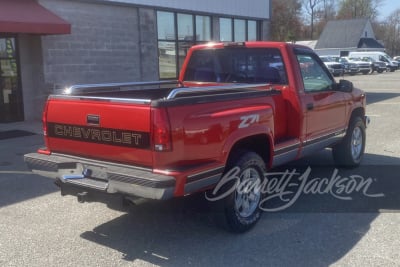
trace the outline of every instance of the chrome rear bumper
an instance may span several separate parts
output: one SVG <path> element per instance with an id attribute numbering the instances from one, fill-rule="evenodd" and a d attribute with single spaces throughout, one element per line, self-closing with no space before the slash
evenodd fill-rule
<path id="1" fill-rule="evenodd" d="M 171 176 L 158 174 L 153 173 L 150 169 L 135 167 L 129 165 L 119 164 L 60 154 L 56 154 L 46 155 L 38 153 L 32 153 L 24 155 L 24 160 L 28 166 L 34 173 L 57 180 L 57 183 L 61 185 L 67 185 L 82 189 L 95 190 L 101 192 L 113 194 L 118 193 L 129 196 L 151 199 L 168 199 L 173 197 L 175 189 L 175 178 Z"/>

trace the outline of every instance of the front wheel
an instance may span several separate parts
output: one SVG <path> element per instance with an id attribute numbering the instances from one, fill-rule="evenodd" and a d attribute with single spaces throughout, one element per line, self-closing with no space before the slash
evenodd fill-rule
<path id="1" fill-rule="evenodd" d="M 356 117 L 351 120 L 345 137 L 341 142 L 333 148 L 333 157 L 336 164 L 340 166 L 349 168 L 356 167 L 360 164 L 363 156 L 364 155 L 366 138 L 365 125 L 363 121 L 360 117 Z"/>
<path id="2" fill-rule="evenodd" d="M 252 228 L 257 223 L 261 216 L 262 212 L 260 206 L 263 196 L 261 188 L 262 182 L 264 181 L 265 163 L 259 155 L 253 152 L 244 152 L 235 156 L 233 162 L 228 167 L 226 174 L 233 173 L 236 177 L 235 189 L 226 197 L 218 203 L 219 208 L 218 212 L 217 223 L 221 225 L 229 231 L 239 233 L 244 232 Z"/>

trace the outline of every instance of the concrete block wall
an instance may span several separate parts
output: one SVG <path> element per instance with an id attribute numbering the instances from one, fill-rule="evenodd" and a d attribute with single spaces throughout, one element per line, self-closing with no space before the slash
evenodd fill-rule
<path id="1" fill-rule="evenodd" d="M 43 107 L 49 93 L 51 93 L 50 88 L 46 87 L 44 81 L 43 65 L 41 45 L 41 37 L 38 35 L 20 34 L 18 37 L 20 65 L 19 63 L 21 78 L 22 93 L 24 105 L 24 119 L 29 121 L 41 119 Z"/>
<path id="2" fill-rule="evenodd" d="M 42 0 L 41 4 L 64 19 L 71 23 L 72 31 L 71 35 L 42 36 L 42 45 L 45 83 L 56 88 L 61 88 L 73 84 L 118 82 L 148 80 L 158 79 L 157 59 L 155 14 L 154 10 L 147 10 L 134 7 L 91 2 Z"/>
<path id="3" fill-rule="evenodd" d="M 138 8 L 139 20 L 139 26 L 138 30 L 140 35 L 139 45 L 140 49 L 140 53 L 141 71 L 140 76 L 142 81 L 153 81 L 159 79 L 158 52 L 156 15 L 156 11 L 154 9 L 142 8 Z"/>

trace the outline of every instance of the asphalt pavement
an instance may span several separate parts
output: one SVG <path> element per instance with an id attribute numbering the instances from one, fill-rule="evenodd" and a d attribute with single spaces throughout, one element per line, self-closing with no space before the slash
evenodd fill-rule
<path id="1" fill-rule="evenodd" d="M 130 208 L 128 212 L 110 209 L 102 203 L 78 203 L 75 197 L 68 196 L 62 197 L 52 180 L 31 174 L 23 162 L 23 155 L 42 146 L 41 122 L 29 122 L 0 124 L 0 132 L 11 130 L 29 131 L 35 135 L 0 140 L 0 266 L 329 266 L 400 266 L 400 203 L 397 196 L 400 191 L 396 177 L 400 177 L 400 119 L 400 71 L 393 73 L 350 76 L 344 77 L 367 92 L 368 112 L 372 122 L 367 130 L 367 143 L 365 159 L 359 169 L 344 172 L 344 176 L 356 175 L 372 179 L 368 195 L 384 193 L 386 197 L 381 201 L 362 195 L 349 201 L 334 199 L 329 195 L 315 198 L 309 195 L 302 197 L 289 209 L 282 212 L 266 212 L 255 228 L 245 234 L 237 235 L 226 232 L 215 225 L 212 213 L 207 210 L 208 203 L 198 196 L 161 202 L 152 201 Z M 333 167 L 333 163 L 328 150 L 298 162 L 316 169 L 321 166 Z"/>

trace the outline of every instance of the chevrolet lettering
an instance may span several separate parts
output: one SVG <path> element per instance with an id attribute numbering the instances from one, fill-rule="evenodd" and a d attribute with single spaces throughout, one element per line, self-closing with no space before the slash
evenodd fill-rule
<path id="1" fill-rule="evenodd" d="M 149 142 L 148 133 L 130 131 L 126 130 L 113 129 L 109 129 L 90 127 L 73 125 L 53 123 L 48 123 L 48 134 L 50 137 L 70 139 L 79 141 L 97 143 L 118 146 L 136 147 L 143 148 L 149 148 Z"/>

